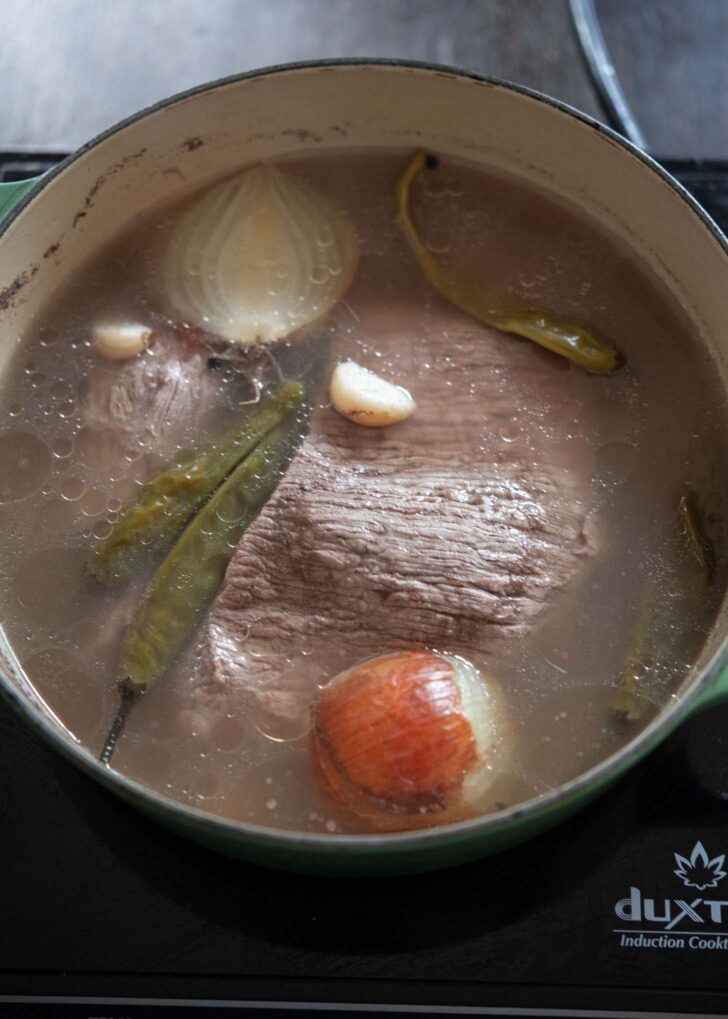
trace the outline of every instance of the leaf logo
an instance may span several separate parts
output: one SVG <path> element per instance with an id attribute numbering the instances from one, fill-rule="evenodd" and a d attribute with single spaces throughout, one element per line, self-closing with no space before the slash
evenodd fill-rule
<path id="1" fill-rule="evenodd" d="M 674 857 L 678 867 L 673 873 L 680 878 L 686 886 L 701 890 L 715 888 L 727 874 L 723 869 L 725 861 L 725 853 L 710 860 L 701 842 L 697 841 L 688 859 L 674 852 Z"/>

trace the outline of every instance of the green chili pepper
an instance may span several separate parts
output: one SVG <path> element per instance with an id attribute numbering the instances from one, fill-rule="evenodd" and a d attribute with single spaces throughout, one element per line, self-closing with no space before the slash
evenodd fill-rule
<path id="1" fill-rule="evenodd" d="M 716 569 L 716 556 L 714 548 L 707 534 L 701 509 L 695 492 L 690 489 L 680 498 L 678 516 L 691 553 L 705 573 L 707 584 L 712 585 L 715 579 Z"/>
<path id="2" fill-rule="evenodd" d="M 125 511 L 110 533 L 93 551 L 88 562 L 88 570 L 99 580 L 106 581 L 127 575 L 148 562 L 150 554 L 166 549 L 184 525 L 230 472 L 256 445 L 259 441 L 282 421 L 290 410 L 301 402 L 303 389 L 300 383 L 289 381 L 284 383 L 278 392 L 263 403 L 240 424 L 189 462 L 172 464 L 146 482 L 136 500 Z"/>
<path id="3" fill-rule="evenodd" d="M 523 336 L 593 373 L 604 373 L 613 370 L 618 363 L 615 349 L 598 339 L 584 327 L 558 317 L 546 311 L 533 308 L 524 300 L 515 294 L 490 288 L 480 279 L 448 268 L 440 264 L 425 247 L 412 220 L 410 210 L 410 186 L 427 163 L 428 157 L 424 152 L 417 152 L 397 185 L 397 209 L 400 226 L 425 276 L 440 294 L 461 309 L 483 323 L 505 332 Z"/>
<path id="4" fill-rule="evenodd" d="M 645 637 L 644 606 L 633 631 L 626 663 L 621 676 L 619 688 L 612 702 L 612 707 L 616 714 L 626 721 L 633 722 L 640 720 L 644 714 L 647 704 L 640 688 L 646 664 L 643 657 L 643 652 Z"/>
<path id="5" fill-rule="evenodd" d="M 300 418 L 279 423 L 239 465 L 189 523 L 156 573 L 136 619 L 128 627 L 123 640 L 118 666 L 121 677 L 121 705 L 101 755 L 102 762 L 108 764 L 130 708 L 144 691 L 167 670 L 186 644 L 217 593 L 237 543 L 273 493 L 295 454 L 300 436 Z"/>
<path id="6" fill-rule="evenodd" d="M 237 542 L 273 493 L 292 458 L 295 448 L 290 438 L 291 426 L 287 423 L 276 427 L 234 471 L 188 525 L 156 573 L 138 617 L 127 630 L 122 648 L 119 666 L 121 674 L 135 687 L 144 688 L 164 672 L 180 651 L 217 592 Z"/>

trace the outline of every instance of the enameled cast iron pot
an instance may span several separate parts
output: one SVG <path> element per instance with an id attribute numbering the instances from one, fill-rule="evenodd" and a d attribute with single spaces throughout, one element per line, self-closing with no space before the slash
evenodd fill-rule
<path id="1" fill-rule="evenodd" d="M 125 121 L 89 143 L 35 183 L 2 186 L 0 214 L 15 203 L 0 229 L 0 374 L 6 371 L 25 327 L 50 292 L 125 223 L 191 183 L 204 183 L 246 164 L 293 151 L 350 146 L 426 148 L 505 169 L 564 197 L 617 234 L 671 286 L 694 322 L 704 348 L 728 387 L 728 243 L 705 213 L 660 166 L 610 130 L 551 99 L 511 85 L 430 65 L 352 61 L 283 66 L 223 80 L 172 98 Z M 363 836 L 290 834 L 213 817 L 147 789 L 102 765 L 60 727 L 25 678 L 8 642 L 0 635 L 0 688 L 21 718 L 65 757 L 138 808 L 185 836 L 229 854 L 275 867 L 319 873 L 378 874 L 425 871 L 485 856 L 530 838 L 566 818 L 604 790 L 694 711 L 728 697 L 728 615 L 725 608 L 699 662 L 671 703 L 623 749 L 578 778 L 545 795 L 482 819 L 411 833 Z"/>

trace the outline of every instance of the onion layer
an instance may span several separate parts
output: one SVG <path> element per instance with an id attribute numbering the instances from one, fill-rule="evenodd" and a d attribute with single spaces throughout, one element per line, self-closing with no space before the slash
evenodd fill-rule
<path id="1" fill-rule="evenodd" d="M 405 828 L 449 820 L 465 815 L 492 782 L 498 770 L 493 765 L 501 735 L 499 711 L 493 690 L 471 664 L 457 657 L 424 650 L 399 652 L 368 660 L 336 678 L 321 692 L 314 705 L 312 745 L 316 763 L 339 800 L 355 813 L 370 817 L 381 828 Z"/>
<path id="2" fill-rule="evenodd" d="M 354 228 L 348 217 L 317 190 L 286 171 L 264 164 L 253 165 L 237 176 L 211 187 L 180 217 L 168 240 L 163 267 L 168 297 L 175 310 L 190 322 L 241 345 L 272 342 L 286 337 L 326 315 L 350 284 L 359 258 Z"/>

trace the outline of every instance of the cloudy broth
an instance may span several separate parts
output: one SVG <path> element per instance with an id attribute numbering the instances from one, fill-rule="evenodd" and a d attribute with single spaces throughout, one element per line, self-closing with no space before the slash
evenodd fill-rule
<path id="1" fill-rule="evenodd" d="M 477 465 L 476 482 L 509 485 L 535 478 L 529 492 L 553 491 L 542 512 L 563 511 L 574 550 L 567 569 L 558 555 L 545 561 L 541 596 L 505 593 L 503 616 L 463 643 L 437 650 L 464 655 L 495 681 L 508 715 L 505 762 L 477 808 L 486 813 L 547 792 L 618 750 L 670 700 L 707 638 L 723 593 L 725 497 L 718 483 L 718 466 L 726 461 L 726 407 L 691 324 L 673 294 L 614 238 L 573 209 L 517 179 L 449 159 L 419 181 L 414 194 L 428 247 L 541 306 L 591 327 L 616 345 L 625 363 L 611 375 L 591 375 L 528 342 L 481 325 L 433 292 L 402 237 L 395 215 L 394 188 L 409 154 L 389 151 L 336 151 L 289 157 L 280 164 L 322 190 L 351 216 L 359 238 L 360 260 L 353 285 L 309 336 L 284 342 L 274 355 L 286 372 L 306 371 L 317 345 L 327 344 L 326 363 L 307 442 L 336 467 L 331 449 L 342 432 L 327 395 L 328 368 L 349 357 L 412 391 L 419 407 L 412 419 L 390 430 L 424 462 L 438 423 L 446 418 L 465 459 Z M 0 619 L 31 682 L 67 729 L 97 755 L 119 705 L 116 662 L 120 641 L 161 558 L 150 554 L 146 569 L 121 583 L 99 584 L 85 569 L 90 549 L 106 536 L 143 481 L 182 449 L 197 447 L 229 426 L 252 395 L 245 368 L 207 367 L 196 408 L 160 439 L 120 436 L 89 415 L 90 392 L 123 367 L 104 361 L 88 339 L 98 320 L 142 321 L 186 358 L 184 330 L 174 329 L 159 268 L 160 249 L 189 195 L 131 226 L 66 283 L 30 327 L 0 392 L 0 522 L 5 540 L 0 555 Z M 358 660 L 347 640 L 256 646 L 253 631 L 245 653 L 272 655 L 266 683 L 293 687 L 301 709 L 279 717 L 247 690 L 231 690 L 210 679 L 210 632 L 204 622 L 172 668 L 135 704 L 113 758 L 114 768 L 164 794 L 215 814 L 281 829 L 318 832 L 368 832 L 372 826 L 338 806 L 310 762 L 308 704 L 319 688 Z M 679 506 L 686 492 L 695 492 L 715 558 L 710 577 L 680 523 Z M 638 722 L 624 722 L 613 707 L 629 661 L 635 660 L 644 712 Z M 370 431 L 358 443 L 387 443 Z M 400 632 L 382 651 L 407 643 Z M 368 446 L 367 470 L 375 471 L 375 458 Z"/>

